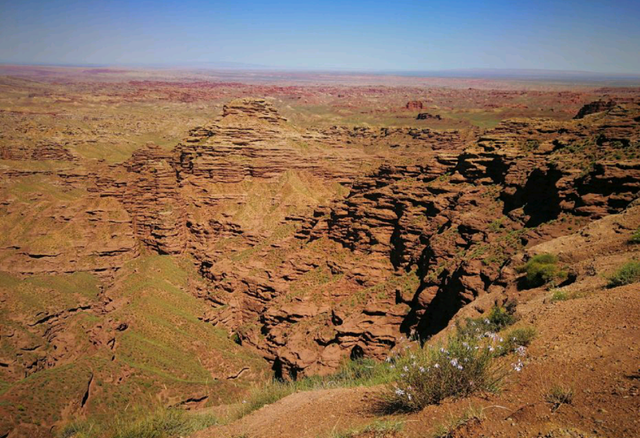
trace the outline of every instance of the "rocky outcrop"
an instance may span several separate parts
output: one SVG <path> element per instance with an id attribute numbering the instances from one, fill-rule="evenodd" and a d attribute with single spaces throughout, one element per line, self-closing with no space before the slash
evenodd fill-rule
<path id="1" fill-rule="evenodd" d="M 39 141 L 33 148 L 23 144 L 11 144 L 0 147 L 0 159 L 5 160 L 26 160 L 43 161 L 47 160 L 62 161 L 73 161 L 77 159 L 68 148 L 52 141 Z"/>
<path id="2" fill-rule="evenodd" d="M 192 129 L 188 138 L 175 149 L 175 163 L 179 179 L 183 185 L 190 184 L 196 186 L 203 181 L 207 183 L 238 183 L 247 178 L 272 179 L 292 170 L 308 172 L 324 179 L 342 181 L 355 173 L 355 167 L 347 161 L 339 170 L 332 166 L 337 157 L 315 149 L 310 149 L 302 135 L 287 124 L 285 119 L 280 116 L 269 102 L 263 99 L 254 99 L 244 98 L 232 102 L 224 106 L 222 116 L 211 125 Z M 328 159 L 327 166 L 321 163 Z"/>
<path id="3" fill-rule="evenodd" d="M 238 335 L 241 342 L 259 350 L 282 376 L 330 372 L 345 355 L 383 358 L 403 335 L 431 336 L 446 326 L 459 309 L 482 296 L 505 290 L 509 258 L 531 242 L 540 242 L 568 232 L 572 227 L 623 209 L 638 195 L 640 184 L 640 164 L 635 157 L 639 130 L 634 118 L 640 114 L 637 105 L 614 108 L 588 121 L 554 122 L 547 120 L 508 120 L 483 136 L 463 152 L 430 152 L 411 165 L 386 165 L 353 183 L 349 196 L 328 208 L 322 208 L 299 223 L 295 241 L 283 240 L 259 252 L 246 268 L 229 273 L 231 266 L 217 266 L 213 285 L 225 285 L 216 300 L 225 307 L 210 318 L 212 322 L 225 326 Z M 635 145 L 627 160 L 612 159 L 621 149 L 618 143 Z M 612 158 L 587 167 L 584 158 L 593 153 Z M 267 260 L 277 252 L 284 253 L 275 264 L 256 263 L 257 258 Z"/>
<path id="4" fill-rule="evenodd" d="M 423 109 L 423 102 L 421 101 L 410 101 L 406 103 L 405 108 L 408 110 L 414 111 L 415 110 L 419 110 Z"/>
<path id="5" fill-rule="evenodd" d="M 9 199 L 7 204 L 3 207 L 3 220 L 5 228 L 11 230 L 3 236 L 0 257 L 4 271 L 23 274 L 55 274 L 85 271 L 101 274 L 111 274 L 125 263 L 138 255 L 138 247 L 127 211 L 114 199 L 92 197 L 85 193 L 86 197 L 71 199 L 51 199 L 36 197 L 32 199 Z M 14 224 L 10 228 L 6 222 Z"/>
<path id="6" fill-rule="evenodd" d="M 320 131 L 320 139 L 323 143 L 336 147 L 344 147 L 345 143 L 351 147 L 359 146 L 367 150 L 372 150 L 383 155 L 396 154 L 400 151 L 410 154 L 420 154 L 434 150 L 461 150 L 476 139 L 477 131 L 447 130 L 434 130 L 426 128 L 386 127 L 382 128 L 334 126 Z"/>
<path id="7" fill-rule="evenodd" d="M 435 115 L 428 113 L 419 113 L 416 118 L 418 120 L 442 120 L 442 117 L 439 115 Z"/>
<path id="8" fill-rule="evenodd" d="M 581 119 L 588 115 L 597 113 L 609 110 L 616 106 L 616 102 L 612 100 L 599 100 L 587 104 L 583 106 L 575 116 L 574 119 Z"/>
<path id="9" fill-rule="evenodd" d="M 263 121 L 276 126 L 280 125 L 287 120 L 279 114 L 277 111 L 267 100 L 258 98 L 243 98 L 228 103 L 223 106 L 222 117 L 228 123 L 236 117 L 238 117 L 241 123 L 249 121 Z"/>
<path id="10" fill-rule="evenodd" d="M 137 236 L 144 244 L 162 254 L 179 254 L 185 249 L 187 240 L 186 231 L 186 215 L 184 203 L 179 194 L 176 175 L 173 165 L 171 154 L 154 145 L 150 144 L 134 153 L 130 160 L 124 164 L 130 176 L 121 200 L 131 217 L 132 225 Z"/>
<path id="11" fill-rule="evenodd" d="M 113 272 L 138 253 L 138 243 L 161 254 L 190 254 L 208 285 L 197 287 L 197 296 L 211 304 L 211 310 L 200 319 L 227 329 L 243 344 L 269 360 L 277 374 L 283 377 L 332 372 L 344 357 L 368 356 L 383 359 L 403 336 L 430 336 L 446 326 L 458 309 L 484 295 L 504 290 L 508 258 L 531 242 L 542 242 L 584 222 L 621 210 L 637 196 L 640 182 L 638 104 L 631 102 L 577 120 L 509 119 L 478 137 L 478 130 L 440 130 L 409 128 L 336 127 L 303 131 L 291 127 L 266 99 L 242 99 L 229 102 L 215 122 L 191 130 L 188 137 L 170 152 L 152 144 L 138 150 L 122 165 L 99 164 L 83 170 L 42 171 L 39 177 L 58 178 L 66 189 L 88 187 L 88 198 L 100 208 L 89 209 L 80 202 L 51 201 L 54 206 L 37 212 L 81 227 L 82 239 L 72 240 L 79 247 L 61 252 L 59 245 L 8 241 L 3 254 L 21 273 L 54 272 L 84 270 Z M 28 177 L 9 169 L 12 178 Z M 9 200 L 2 207 L 13 212 Z"/>

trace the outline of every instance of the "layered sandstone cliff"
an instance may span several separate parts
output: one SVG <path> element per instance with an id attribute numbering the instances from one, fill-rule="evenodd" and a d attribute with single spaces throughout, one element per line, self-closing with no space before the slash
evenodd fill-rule
<path id="1" fill-rule="evenodd" d="M 464 152 L 430 153 L 413 165 L 386 165 L 370 175 L 355 180 L 347 197 L 328 208 L 319 209 L 298 226 L 295 239 L 283 239 L 259 251 L 240 267 L 218 263 L 208 270 L 214 288 L 212 300 L 223 307 L 207 318 L 236 332 L 243 343 L 262 351 L 279 374 L 319 373 L 334 369 L 343 357 L 363 354 L 383 358 L 403 335 L 428 336 L 438 332 L 461 307 L 488 293 L 500 294 L 516 275 L 508 265 L 510 257 L 529 243 L 542 241 L 562 234 L 587 221 L 622 210 L 636 197 L 640 188 L 640 163 L 636 154 L 640 132 L 635 119 L 640 113 L 639 106 L 632 104 L 590 116 L 589 121 L 553 122 L 546 120 L 509 120 L 486 134 Z"/>

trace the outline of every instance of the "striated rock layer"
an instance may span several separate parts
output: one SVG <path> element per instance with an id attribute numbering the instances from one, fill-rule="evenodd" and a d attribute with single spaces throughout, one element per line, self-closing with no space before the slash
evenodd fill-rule
<path id="1" fill-rule="evenodd" d="M 615 107 L 586 119 L 560 123 L 547 120 L 509 120 L 490 131 L 463 152 L 430 152 L 412 165 L 386 165 L 354 182 L 348 197 L 302 220 L 293 238 L 287 237 L 262 248 L 240 266 L 229 260 L 215 261 L 203 271 L 213 282 L 206 296 L 221 307 L 206 318 L 235 332 L 243 344 L 260 350 L 280 376 L 325 373 L 335 369 L 343 357 L 366 355 L 383 359 L 403 335 L 427 337 L 440 331 L 461 307 L 490 292 L 498 297 L 516 274 L 507 266 L 510 257 L 527 245 L 567 233 L 572 228 L 623 209 L 637 196 L 640 188 L 640 129 L 635 121 L 640 111 L 636 104 Z"/>
<path id="2" fill-rule="evenodd" d="M 527 245 L 558 236 L 589 221 L 624 209 L 637 195 L 640 184 L 638 105 L 633 102 L 603 108 L 591 105 L 583 118 L 563 122 L 546 119 L 509 119 L 487 132 L 404 128 L 343 128 L 301 131 L 291 126 L 266 100 L 245 98 L 227 103 L 217 121 L 191 130 L 189 136 L 171 152 L 151 144 L 135 152 L 122 166 L 99 163 L 82 170 L 3 171 L 9 182 L 39 177 L 52 180 L 57 189 L 44 199 L 34 194 L 31 221 L 46 219 L 60 234 L 32 235 L 28 224 L 3 238 L 0 255 L 13 272 L 24 274 L 86 271 L 112 274 L 145 249 L 162 254 L 189 254 L 206 282 L 193 292 L 211 307 L 200 319 L 227 329 L 240 343 L 261 353 L 281 376 L 332 372 L 345 357 L 371 356 L 383 359 L 403 335 L 426 337 L 438 332 L 461 307 L 490 292 L 498 297 L 515 275 L 508 266 L 509 258 Z M 2 202 L 6 220 L 15 220 L 25 208 L 10 197 Z"/>

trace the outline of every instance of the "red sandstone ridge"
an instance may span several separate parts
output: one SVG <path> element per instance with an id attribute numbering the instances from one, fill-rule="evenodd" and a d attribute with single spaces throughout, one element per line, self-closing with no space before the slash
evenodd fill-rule
<path id="1" fill-rule="evenodd" d="M 408 110 L 412 111 L 419 110 L 423 109 L 423 102 L 421 101 L 410 101 L 406 103 L 405 108 Z"/>
<path id="2" fill-rule="evenodd" d="M 432 153 L 413 165 L 384 166 L 372 174 L 358 179 L 345 199 L 318 211 L 302 223 L 296 235 L 298 241 L 281 241 L 274 245 L 280 255 L 274 262 L 262 263 L 276 255 L 273 248 L 262 248 L 246 269 L 231 270 L 232 265 L 219 263 L 211 269 L 212 283 L 226 292 L 215 296 L 224 306 L 208 318 L 236 332 L 244 344 L 261 351 L 280 374 L 296 376 L 303 374 L 326 373 L 336 369 L 341 357 L 364 355 L 383 358 L 402 336 L 417 333 L 427 337 L 440 331 L 460 308 L 487 294 L 501 295 L 514 283 L 509 270 L 501 270 L 507 260 L 530 242 L 545 240 L 566 231 L 569 223 L 595 219 L 621 210 L 635 198 L 640 188 L 640 165 L 636 158 L 628 161 L 611 160 L 621 138 L 636 145 L 640 135 L 635 119 L 640 113 L 636 104 L 614 108 L 589 122 L 506 121 L 463 152 Z M 584 163 L 565 147 L 586 141 L 585 150 L 598 151 L 604 158 L 592 168 L 582 169 Z M 308 280 L 312 278 L 323 278 L 319 283 Z"/>
<path id="3" fill-rule="evenodd" d="M 581 119 L 588 115 L 593 114 L 611 109 L 616 106 L 616 102 L 612 100 L 604 101 L 606 100 L 601 100 L 592 102 L 583 106 L 576 115 L 573 119 Z"/>
<path id="4" fill-rule="evenodd" d="M 122 197 L 122 201 L 131 216 L 134 230 L 138 238 L 145 244 L 162 254 L 178 254 L 185 250 L 186 242 L 186 215 L 184 201 L 180 198 L 175 170 L 173 166 L 172 155 L 152 143 L 135 152 L 125 166 L 130 175 L 127 185 Z"/>

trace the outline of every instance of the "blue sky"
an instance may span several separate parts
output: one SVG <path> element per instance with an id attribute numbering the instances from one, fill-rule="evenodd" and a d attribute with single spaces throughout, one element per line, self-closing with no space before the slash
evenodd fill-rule
<path id="1" fill-rule="evenodd" d="M 8 63 L 140 65 L 149 64 L 184 65 L 212 62 L 255 64 L 278 68 L 336 70 L 427 70 L 489 68 L 551 69 L 619 73 L 640 73 L 640 1 L 575 0 L 561 1 L 376 1 L 213 1 L 185 0 L 181 2 L 158 1 L 84 0 L 0 0 L 0 62 Z"/>

